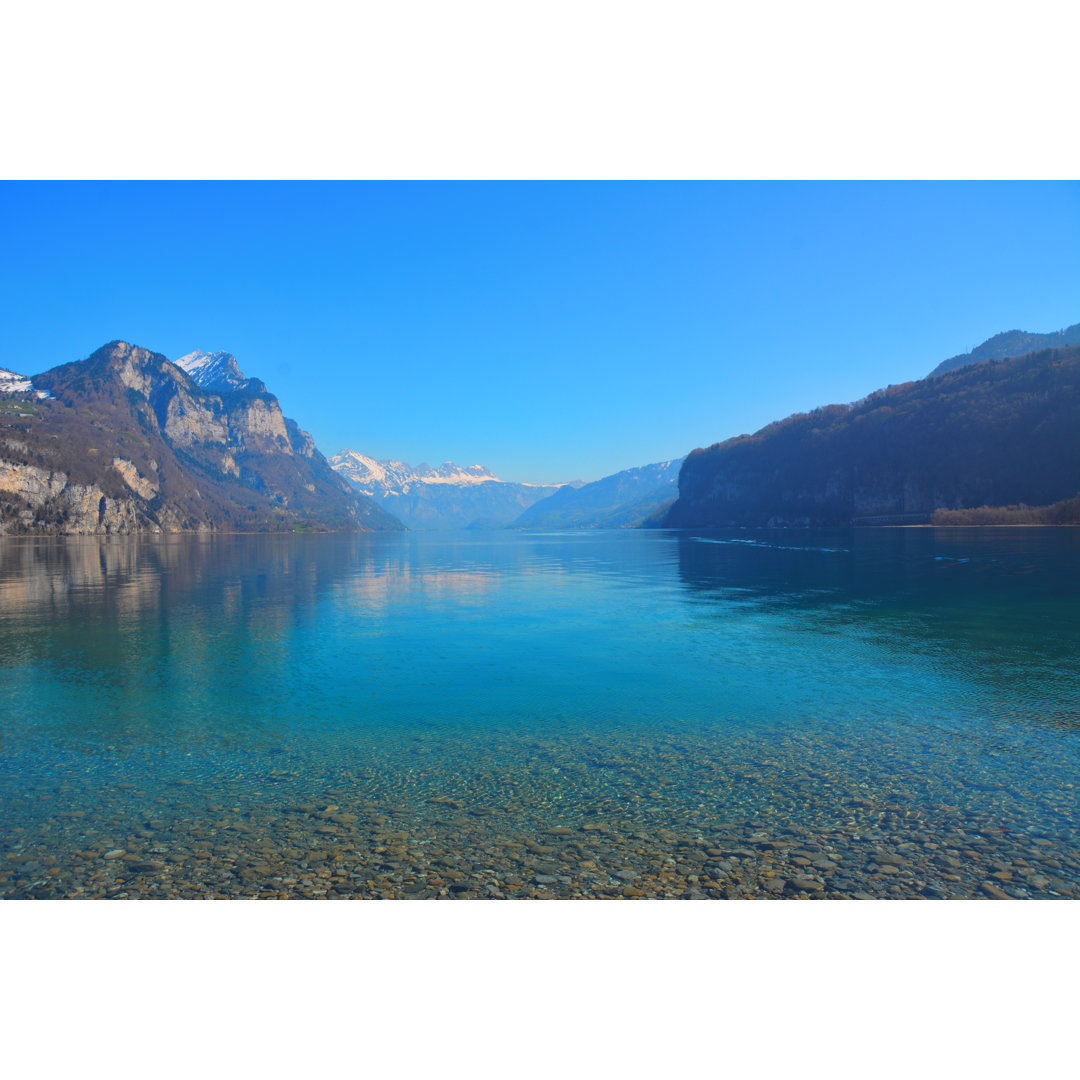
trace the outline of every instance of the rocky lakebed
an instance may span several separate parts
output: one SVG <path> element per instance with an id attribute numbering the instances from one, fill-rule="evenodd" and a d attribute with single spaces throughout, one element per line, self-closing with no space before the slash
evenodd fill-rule
<path id="1" fill-rule="evenodd" d="M 464 742 L 448 732 L 373 737 L 366 746 L 225 749 L 199 755 L 173 750 L 13 755 L 1 789 L 7 811 L 0 855 L 0 898 L 610 899 L 1003 899 L 1080 897 L 1080 835 L 1076 788 L 1070 779 L 1032 774 L 1032 791 L 994 774 L 995 753 L 973 753 L 973 773 L 962 784 L 915 765 L 911 731 L 859 741 L 838 728 L 833 742 L 795 732 L 718 732 L 704 728 L 658 742 L 638 740 L 625 730 L 613 735 L 493 733 Z"/>

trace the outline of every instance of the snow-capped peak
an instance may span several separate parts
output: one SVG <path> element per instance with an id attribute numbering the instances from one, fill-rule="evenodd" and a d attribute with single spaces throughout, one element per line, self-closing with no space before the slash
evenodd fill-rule
<path id="1" fill-rule="evenodd" d="M 240 389 L 247 381 L 232 355 L 223 351 L 212 353 L 196 350 L 174 361 L 175 365 L 184 370 L 202 389 Z"/>
<path id="2" fill-rule="evenodd" d="M 199 372 L 215 361 L 223 359 L 227 354 L 223 352 L 213 353 L 206 353 L 200 350 L 196 350 L 174 361 L 176 365 L 193 377 Z"/>
<path id="3" fill-rule="evenodd" d="M 365 491 L 406 492 L 412 484 L 430 484 L 471 486 L 500 479 L 483 465 L 473 465 L 463 468 L 452 462 L 445 462 L 435 469 L 425 463 L 415 466 L 392 460 L 377 460 L 349 449 L 344 449 L 329 459 L 329 464 L 355 486 Z"/>
<path id="4" fill-rule="evenodd" d="M 328 460 L 331 466 L 355 482 L 380 484 L 385 481 L 387 474 L 387 467 L 390 463 L 380 463 L 376 460 L 351 450 L 345 449 Z"/>
<path id="5" fill-rule="evenodd" d="M 446 483 L 458 485 L 465 485 L 499 480 L 499 478 L 484 466 L 477 464 L 466 467 L 461 467 L 452 462 L 444 462 L 438 468 L 432 469 L 424 463 L 416 468 L 415 473 L 417 479 L 427 483 Z"/>

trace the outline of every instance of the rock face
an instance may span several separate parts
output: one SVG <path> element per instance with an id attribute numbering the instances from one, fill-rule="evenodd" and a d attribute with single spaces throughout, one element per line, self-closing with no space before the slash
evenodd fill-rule
<path id="1" fill-rule="evenodd" d="M 92 533 L 315 528 L 402 528 L 369 500 L 357 497 L 326 463 L 308 434 L 282 415 L 277 399 L 257 380 L 243 380 L 241 387 L 210 394 L 162 355 L 117 340 L 82 361 L 61 366 L 34 377 L 33 384 L 52 395 L 43 399 L 36 393 L 6 394 L 0 414 L 0 532 Z"/>
<path id="2" fill-rule="evenodd" d="M 354 490 L 371 498 L 411 529 L 497 528 L 507 525 L 529 506 L 557 490 L 556 486 L 529 485 L 502 481 L 483 465 L 461 467 L 449 461 L 436 468 L 423 464 L 416 466 L 390 460 L 378 461 L 352 450 L 344 449 L 329 459 L 330 466 L 346 479 Z"/>
<path id="3" fill-rule="evenodd" d="M 66 473 L 49 471 L 30 465 L 19 465 L 0 460 L 0 532 L 41 531 L 57 531 L 72 534 L 107 533 L 124 533 L 140 531 L 144 524 L 133 500 L 107 496 L 98 484 L 72 483 Z M 145 491 L 150 485 L 136 474 L 132 465 L 133 480 Z"/>
<path id="4" fill-rule="evenodd" d="M 14 522 L 2 523 L 32 527 L 36 521 L 69 523 L 68 532 L 132 532 L 138 529 L 138 519 L 131 500 L 110 498 L 95 484 L 71 484 L 66 473 L 47 471 L 28 465 L 19 465 L 0 460 L 0 497 L 7 496 L 23 503 Z"/>
<path id="5" fill-rule="evenodd" d="M 578 487 L 567 485 L 528 509 L 513 522 L 511 527 L 517 529 L 634 528 L 676 498 L 678 478 L 683 458 L 629 469 Z"/>
<path id="6" fill-rule="evenodd" d="M 831 405 L 769 425 L 754 435 L 739 436 L 689 454 L 679 476 L 679 498 L 658 524 L 674 528 L 810 526 L 928 522 L 935 509 L 1018 504 L 1045 505 L 1074 496 L 1080 487 L 1080 348 L 1071 347 L 967 366 L 946 374 L 882 390 L 853 405 Z"/>

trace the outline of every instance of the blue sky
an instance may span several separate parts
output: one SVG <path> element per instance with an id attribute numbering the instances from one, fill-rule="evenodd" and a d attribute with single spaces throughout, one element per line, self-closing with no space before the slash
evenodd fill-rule
<path id="1" fill-rule="evenodd" d="M 31 374 L 87 354 L 120 337 L 174 358 L 195 348 L 232 351 L 245 373 L 261 377 L 328 456 L 346 446 L 383 459 L 487 464 L 506 479 L 541 481 L 588 479 L 674 456 L 820 404 L 857 399 L 875 388 L 924 376 L 938 362 L 1006 329 L 1054 330 L 1080 320 L 1080 183 L 355 183 L 258 183 L 9 183 L 0 185 L 0 366 Z"/>

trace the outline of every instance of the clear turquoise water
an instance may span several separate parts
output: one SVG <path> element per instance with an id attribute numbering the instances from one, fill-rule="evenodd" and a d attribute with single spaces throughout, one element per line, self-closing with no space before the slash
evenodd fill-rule
<path id="1" fill-rule="evenodd" d="M 1015 895 L 1068 895 L 1080 876 L 1080 531 L 1045 529 L 879 531 L 480 533 L 286 537 L 0 539 L 0 810 L 4 827 L 0 895 L 564 895 L 780 895 L 987 895 L 986 883 Z M 898 873 L 874 859 L 893 853 Z"/>

